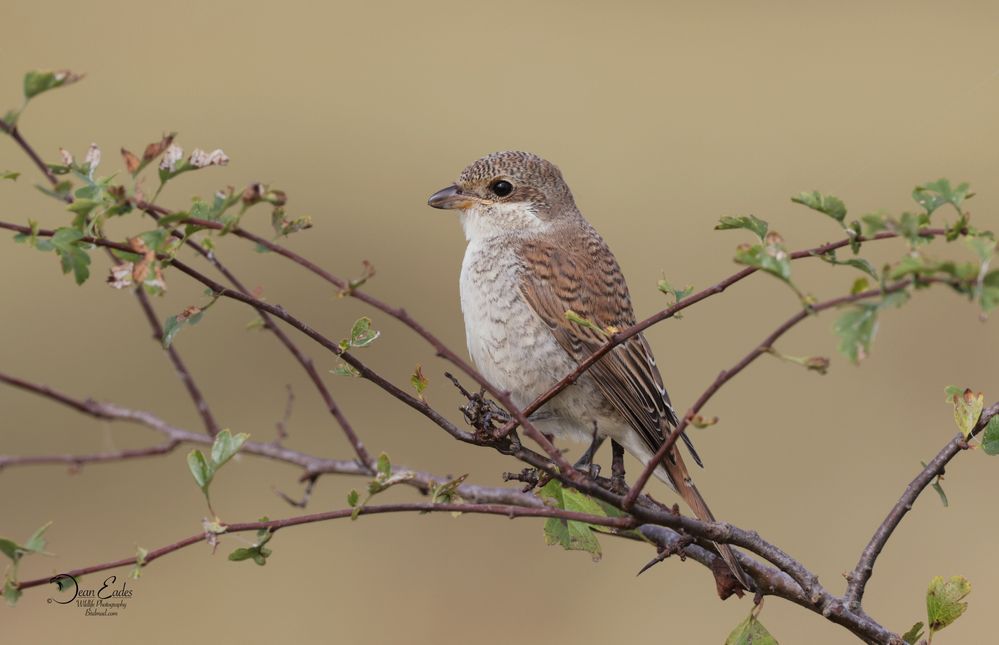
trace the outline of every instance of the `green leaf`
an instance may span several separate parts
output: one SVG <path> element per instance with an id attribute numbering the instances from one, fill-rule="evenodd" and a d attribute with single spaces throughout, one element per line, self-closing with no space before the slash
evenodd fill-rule
<path id="1" fill-rule="evenodd" d="M 101 203 L 90 199 L 82 198 L 81 199 L 77 199 L 72 203 L 67 206 L 67 210 L 85 218 Z"/>
<path id="2" fill-rule="evenodd" d="M 952 386 L 948 386 L 947 393 L 951 395 L 950 400 L 954 407 L 954 417 L 956 425 L 964 436 L 968 437 L 976 425 L 984 407 L 984 397 L 982 393 L 974 394 L 969 388 L 958 394 L 952 390 Z"/>
<path id="3" fill-rule="evenodd" d="M 860 270 L 872 277 L 875 281 L 879 280 L 877 272 L 868 260 L 861 258 L 852 258 L 845 260 L 838 260 L 834 252 L 830 252 L 826 254 L 816 255 L 821 259 L 826 262 L 833 265 L 841 265 L 850 266 Z"/>
<path id="4" fill-rule="evenodd" d="M 949 506 L 949 502 L 947 496 L 940 483 L 940 478 L 938 477 L 932 482 L 931 486 L 938 495 L 940 499 L 942 504 L 945 508 Z"/>
<path id="5" fill-rule="evenodd" d="M 342 361 L 339 365 L 330 371 L 333 374 L 340 376 L 359 377 L 360 373 L 352 366 Z"/>
<path id="6" fill-rule="evenodd" d="M 777 641 L 773 637 L 757 618 L 755 614 L 751 613 L 748 617 L 741 622 L 729 635 L 725 641 L 725 645 L 778 645 Z"/>
<path id="7" fill-rule="evenodd" d="M 968 580 L 962 576 L 954 576 L 945 581 L 943 577 L 937 576 L 931 582 L 928 589 L 926 598 L 928 622 L 930 636 L 948 626 L 960 617 L 967 608 L 967 603 L 962 601 L 971 592 L 971 586 Z"/>
<path id="8" fill-rule="evenodd" d="M 372 320 L 367 317 L 362 317 L 355 322 L 351 329 L 350 344 L 352 347 L 359 348 L 366 347 L 376 340 L 381 333 L 371 328 Z"/>
<path id="9" fill-rule="evenodd" d="M 139 579 L 141 575 L 141 571 L 145 564 L 149 551 L 142 546 L 137 547 L 135 564 L 129 574 L 132 579 Z"/>
<path id="10" fill-rule="evenodd" d="M 956 187 L 952 187 L 948 179 L 942 178 L 936 181 L 917 186 L 913 191 L 912 196 L 915 201 L 926 210 L 927 214 L 931 214 L 941 206 L 946 204 L 950 204 L 959 211 L 964 200 L 971 198 L 975 194 L 969 192 L 969 183 L 961 183 Z"/>
<path id="11" fill-rule="evenodd" d="M 56 230 L 49 241 L 51 245 L 60 256 L 63 273 L 73 272 L 77 284 L 81 284 L 86 281 L 89 276 L 90 257 L 88 253 L 78 245 L 84 234 L 75 228 L 63 227 Z"/>
<path id="12" fill-rule="evenodd" d="M 359 499 L 359 494 L 356 489 L 352 489 L 347 496 L 347 501 L 349 506 L 353 508 L 357 506 Z"/>
<path id="13" fill-rule="evenodd" d="M 819 212 L 826 214 L 842 224 L 847 213 L 847 209 L 844 203 L 837 197 L 830 195 L 824 195 L 817 191 L 812 191 L 811 193 L 803 192 L 791 198 L 791 201 L 808 207 Z"/>
<path id="14" fill-rule="evenodd" d="M 11 540 L 4 538 L 0 538 L 0 552 L 7 556 L 14 563 L 18 562 L 23 554 L 18 544 Z"/>
<path id="15" fill-rule="evenodd" d="M 869 353 L 877 329 L 876 325 L 878 306 L 866 304 L 851 308 L 844 312 L 835 323 L 833 329 L 840 337 L 838 351 L 847 357 L 855 364 L 859 364 Z"/>
<path id="16" fill-rule="evenodd" d="M 248 559 L 252 559 L 257 565 L 264 566 L 268 557 L 271 555 L 272 551 L 264 546 L 269 542 L 273 535 L 269 527 L 257 530 L 257 540 L 255 544 L 248 548 L 236 548 L 227 558 L 232 561 L 240 561 Z M 262 517 L 259 521 L 264 522 L 268 521 L 268 517 Z"/>
<path id="17" fill-rule="evenodd" d="M 791 260 L 783 245 L 783 240 L 778 234 L 771 232 L 766 236 L 764 245 L 751 245 L 743 244 L 736 248 L 735 262 L 765 271 L 790 284 L 791 272 Z"/>
<path id="18" fill-rule="evenodd" d="M 8 110 L 2 118 L 2 121 L 9 126 L 13 127 L 17 125 L 17 122 L 20 115 L 20 110 Z"/>
<path id="19" fill-rule="evenodd" d="M 44 536 L 45 531 L 54 523 L 51 521 L 38 528 L 26 542 L 23 547 L 25 551 L 37 553 L 43 553 L 46 545 L 46 542 Z"/>
<path id="20" fill-rule="evenodd" d="M 724 216 L 720 218 L 719 223 L 715 226 L 715 230 L 722 230 L 745 229 L 749 230 L 756 234 L 762 242 L 768 233 L 768 223 L 752 215 L 747 216 Z"/>
<path id="21" fill-rule="evenodd" d="M 21 596 L 22 592 L 18 587 L 16 581 L 9 578 L 5 580 L 3 594 L 6 601 L 9 606 L 14 607 Z"/>
<path id="22" fill-rule="evenodd" d="M 20 176 L 21 172 L 7 171 L 0 171 L 0 179 L 5 179 L 15 181 Z"/>
<path id="23" fill-rule="evenodd" d="M 162 345 L 165 349 L 170 347 L 176 334 L 183 328 L 183 321 L 178 320 L 178 315 L 168 317 L 164 323 L 163 330 Z"/>
<path id="24" fill-rule="evenodd" d="M 997 244 L 996 240 L 987 238 L 982 236 L 973 237 L 969 236 L 965 240 L 966 245 L 974 252 L 979 259 L 981 263 L 987 263 L 992 259 L 996 249 Z"/>
<path id="25" fill-rule="evenodd" d="M 387 479 L 391 476 L 391 465 L 389 457 L 386 453 L 381 453 L 377 460 L 377 471 L 380 476 Z"/>
<path id="26" fill-rule="evenodd" d="M 216 435 L 211 452 L 211 460 L 216 470 L 232 458 L 239 450 L 249 437 L 248 433 L 239 433 L 233 436 L 229 429 L 223 429 Z"/>
<path id="27" fill-rule="evenodd" d="M 602 551 L 589 523 L 550 517 L 545 523 L 544 530 L 546 545 L 560 544 L 565 550 L 581 550 L 590 553 L 594 561 L 600 560 Z M 550 480 L 537 494 L 548 501 L 557 508 L 577 511 L 599 515 L 604 515 L 603 509 L 597 503 L 573 489 L 564 488 L 557 480 Z"/>
<path id="28" fill-rule="evenodd" d="M 81 74 L 75 74 L 67 70 L 58 70 L 56 71 L 32 71 L 27 73 L 24 78 L 23 85 L 25 99 L 29 100 L 40 94 L 49 90 L 68 85 L 78 81 L 84 76 Z"/>
<path id="29" fill-rule="evenodd" d="M 982 447 L 985 454 L 993 456 L 999 454 L 999 414 L 991 417 L 982 434 Z"/>
<path id="30" fill-rule="evenodd" d="M 861 217 L 863 224 L 865 236 L 872 237 L 882 231 L 888 230 L 888 225 L 886 221 L 886 213 L 878 213 L 866 214 Z"/>
<path id="31" fill-rule="evenodd" d="M 902 637 L 904 641 L 907 645 L 916 645 L 920 638 L 922 637 L 924 624 L 923 622 L 916 622 Z"/>
<path id="32" fill-rule="evenodd" d="M 423 393 L 426 389 L 428 385 L 428 378 L 423 374 L 421 365 L 417 365 L 413 373 L 410 377 L 410 382 L 416 391 L 420 399 L 423 400 Z"/>
<path id="33" fill-rule="evenodd" d="M 189 468 L 196 482 L 203 492 L 207 495 L 208 488 L 214 475 L 214 469 L 200 450 L 195 449 L 187 454 L 187 460 Z"/>
<path id="34" fill-rule="evenodd" d="M 694 289 L 692 285 L 681 288 L 675 288 L 664 278 L 659 280 L 657 286 L 662 293 L 673 296 L 676 302 L 679 302 L 692 293 Z"/>

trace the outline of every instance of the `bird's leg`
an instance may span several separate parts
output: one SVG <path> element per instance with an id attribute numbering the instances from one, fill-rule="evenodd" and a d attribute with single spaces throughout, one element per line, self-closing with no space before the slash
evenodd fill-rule
<path id="1" fill-rule="evenodd" d="M 600 467 L 593 462 L 595 456 L 600 447 L 605 439 L 605 437 L 598 434 L 598 429 L 596 421 L 593 422 L 593 437 L 590 445 L 580 458 L 574 465 L 575 469 L 588 473 L 590 477 L 595 479 L 599 474 Z"/>
<path id="2" fill-rule="evenodd" d="M 612 475 L 611 479 L 612 489 L 615 493 L 622 494 L 628 489 L 625 480 L 624 455 L 625 452 L 624 447 L 617 442 L 612 440 Z"/>

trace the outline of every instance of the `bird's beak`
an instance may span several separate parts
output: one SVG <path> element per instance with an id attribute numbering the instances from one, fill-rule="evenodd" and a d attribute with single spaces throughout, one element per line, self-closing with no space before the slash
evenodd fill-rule
<path id="1" fill-rule="evenodd" d="M 464 209 L 469 207 L 475 202 L 473 198 L 462 193 L 460 189 L 457 185 L 452 185 L 438 191 L 429 197 L 428 204 L 432 207 L 440 209 Z"/>

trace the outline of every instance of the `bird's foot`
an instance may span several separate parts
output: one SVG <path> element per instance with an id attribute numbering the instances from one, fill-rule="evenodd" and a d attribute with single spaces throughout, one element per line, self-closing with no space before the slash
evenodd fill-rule
<path id="1" fill-rule="evenodd" d="M 536 468 L 526 468 L 519 473 L 504 472 L 502 475 L 503 481 L 519 481 L 525 483 L 525 487 L 521 491 L 525 493 L 529 492 L 540 486 L 544 486 L 550 479 L 550 476 Z"/>

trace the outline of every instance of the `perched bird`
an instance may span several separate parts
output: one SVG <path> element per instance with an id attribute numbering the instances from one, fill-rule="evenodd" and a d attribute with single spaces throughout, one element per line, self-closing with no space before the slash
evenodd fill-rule
<path id="1" fill-rule="evenodd" d="M 566 318 L 567 310 L 603 329 L 628 327 L 636 323 L 629 293 L 619 265 L 600 234 L 583 218 L 557 166 L 531 153 L 507 151 L 487 155 L 465 168 L 455 183 L 431 195 L 428 204 L 434 208 L 458 210 L 467 242 L 460 278 L 460 298 L 470 356 L 481 373 L 496 387 L 509 391 L 514 403 L 523 409 L 606 341 L 600 332 Z M 608 437 L 646 465 L 677 420 L 647 339 L 638 334 L 619 345 L 533 415 L 531 421 L 545 434 L 582 442 Z M 679 451 L 674 449 L 654 473 L 679 493 L 699 519 L 714 522 L 712 513 L 691 480 Z M 716 545 L 738 581 L 749 589 L 745 576 L 728 545 Z M 701 463 L 687 437 L 682 436 L 696 462 Z"/>

